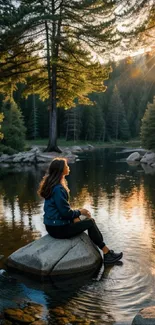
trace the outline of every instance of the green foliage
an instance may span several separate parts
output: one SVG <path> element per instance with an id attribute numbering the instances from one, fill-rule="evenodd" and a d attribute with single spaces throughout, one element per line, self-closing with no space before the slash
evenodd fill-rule
<path id="1" fill-rule="evenodd" d="M 147 6 L 146 1 L 137 0 L 136 6 L 130 2 L 127 6 L 120 5 L 121 1 L 106 1 L 94 0 L 90 1 L 86 0 L 77 1 L 71 0 L 68 8 L 68 0 L 61 1 L 55 0 L 48 0 L 44 1 L 34 0 L 18 0 L 18 7 L 14 0 L 7 1 L 1 0 L 0 39 L 0 44 L 2 48 L 0 55 L 1 63 L 1 72 L 0 91 L 11 97 L 16 86 L 17 82 L 25 82 L 27 86 L 24 90 L 25 97 L 34 91 L 43 99 L 49 99 L 49 143 L 48 150 L 56 148 L 57 128 L 56 111 L 58 107 L 69 108 L 74 106 L 75 98 L 78 98 L 79 104 L 90 104 L 90 97 L 87 95 L 92 92 L 101 92 L 106 89 L 102 82 L 109 77 L 109 67 L 103 67 L 102 64 L 94 62 L 94 54 L 96 54 L 97 61 L 100 55 L 109 60 L 109 53 L 115 54 L 115 50 L 119 54 L 118 47 L 120 46 L 122 39 L 126 38 L 126 42 L 122 42 L 129 51 L 130 37 L 142 31 L 146 26 L 152 5 Z M 135 17 L 135 22 L 133 28 L 129 28 L 131 24 L 129 20 L 125 21 L 126 17 Z M 137 19 L 137 14 L 141 15 L 141 19 Z M 101 137 L 101 131 L 96 137 Z M 144 15 L 144 8 L 148 12 Z M 125 133 L 122 127 L 122 132 L 124 137 Z M 126 128 L 125 123 L 124 119 L 124 128 Z M 5 11 L 5 3 L 7 7 Z"/>
<path id="2" fill-rule="evenodd" d="M 61 107 L 67 109 L 69 109 L 76 106 L 77 102 L 80 104 L 92 104 L 88 94 L 96 91 L 99 92 L 104 92 L 106 88 L 103 82 L 108 78 L 112 68 L 108 65 L 104 66 L 98 62 L 93 62 L 92 58 L 93 59 L 88 50 L 80 48 L 77 42 L 73 41 L 66 41 L 64 50 L 60 52 L 57 62 L 56 78 L 57 90 L 57 107 Z M 32 94 L 32 88 L 34 93 L 39 95 L 42 101 L 43 100 L 49 99 L 49 84 L 47 67 L 46 65 L 42 67 L 41 71 L 34 73 L 32 77 L 27 80 L 27 84 L 23 91 L 23 96 L 27 98 L 28 96 Z M 52 66 L 52 57 L 51 59 L 51 68 Z"/>
<path id="3" fill-rule="evenodd" d="M 5 144 L 0 143 L 0 155 L 5 154 L 12 155 L 17 153 L 17 150 L 14 149 L 8 146 L 3 145 Z"/>
<path id="4" fill-rule="evenodd" d="M 78 135 L 78 138 L 82 140 L 86 139 L 89 141 L 107 141 L 108 138 L 113 139 L 113 137 L 107 127 L 108 123 L 107 119 L 111 100 L 115 85 L 117 86 L 120 96 L 124 106 L 125 115 L 125 119 L 129 123 L 127 128 L 126 121 L 122 122 L 122 132 L 120 132 L 120 139 L 123 139 L 125 131 L 129 129 L 130 137 L 134 138 L 139 136 L 139 132 L 142 118 L 146 109 L 147 101 L 152 102 L 155 91 L 154 75 L 155 71 L 155 59 L 152 54 L 147 53 L 146 55 L 126 60 L 113 65 L 113 70 L 110 75 L 110 79 L 106 81 L 107 88 L 106 92 L 96 93 L 92 93 L 89 97 L 93 105 L 78 105 L 77 108 L 80 114 L 80 123 Z M 21 90 L 26 86 L 22 85 L 18 85 L 18 89 L 14 94 L 14 98 L 20 108 L 21 107 L 27 129 L 27 137 L 29 140 L 32 136 L 32 127 L 30 131 L 29 124 L 31 120 L 33 125 L 32 115 L 33 99 L 33 94 L 26 99 L 21 97 Z M 48 138 L 48 102 L 39 100 L 39 96 L 35 95 L 36 105 L 38 113 L 38 128 L 39 138 Z M 70 110 L 64 111 L 63 108 L 58 108 L 58 137 L 66 137 L 66 127 L 64 127 L 64 123 L 67 114 L 70 114 Z M 70 138 L 74 140 L 74 136 L 70 133 Z"/>
<path id="5" fill-rule="evenodd" d="M 2 142 L 5 146 L 10 147 L 16 150 L 17 151 L 21 151 L 24 149 L 25 141 L 25 132 L 26 130 L 23 122 L 23 118 L 21 112 L 18 108 L 14 101 L 10 101 L 12 102 L 6 102 L 3 104 L 2 111 L 4 115 L 4 119 L 2 127 L 2 131 L 4 135 Z"/>
<path id="6" fill-rule="evenodd" d="M 84 107 L 84 111 L 83 115 L 84 121 L 83 127 L 84 129 L 83 134 L 84 132 L 84 139 L 87 140 L 94 140 L 95 138 L 95 107 L 87 106 L 88 107 Z"/>
<path id="7" fill-rule="evenodd" d="M 150 149 L 151 149 L 155 150 L 155 97 L 154 97 L 152 105 L 151 103 L 148 103 L 147 108 L 147 109 L 145 112 L 144 116 L 142 120 L 141 133 L 141 138 L 142 144 L 145 148 Z"/>
<path id="8" fill-rule="evenodd" d="M 97 141 L 101 141 L 102 139 L 104 142 L 105 132 L 105 122 L 101 108 L 97 108 L 95 112 L 95 138 Z"/>
<path id="9" fill-rule="evenodd" d="M 113 92 L 109 106 L 107 117 L 107 122 L 108 136 L 114 138 L 115 140 L 122 139 L 128 139 L 129 137 L 129 133 L 128 122 L 127 122 L 125 113 L 124 106 L 122 101 L 117 87 L 115 85 Z"/>

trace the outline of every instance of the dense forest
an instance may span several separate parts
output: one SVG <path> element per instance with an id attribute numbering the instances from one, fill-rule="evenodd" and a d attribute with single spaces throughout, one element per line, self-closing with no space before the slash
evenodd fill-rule
<path id="1" fill-rule="evenodd" d="M 112 71 L 110 74 L 109 79 L 105 81 L 107 88 L 105 92 L 101 93 L 91 93 L 89 95 L 93 105 L 77 105 L 76 107 L 65 110 L 63 107 L 58 109 L 58 137 L 65 137 L 66 140 L 83 140 L 108 141 L 112 139 L 121 139 L 123 140 L 138 137 L 140 133 L 141 122 L 148 103 L 153 101 L 153 97 L 155 93 L 154 75 L 155 71 L 155 57 L 150 53 L 131 58 L 112 64 Z M 38 95 L 32 94 L 26 99 L 20 97 L 23 90 L 24 85 L 20 84 L 17 91 L 14 94 L 14 98 L 23 115 L 27 139 L 43 138 L 48 137 L 48 124 L 49 120 L 48 111 L 48 102 L 40 100 Z"/>
<path id="2" fill-rule="evenodd" d="M 100 1 L 94 0 L 70 1 L 48 0 L 44 1 L 34 0 L 0 0 L 0 9 L 1 13 L 0 26 L 0 133 L 1 140 L 0 147 L 0 153 L 13 153 L 12 149 L 16 151 L 21 151 L 25 149 L 25 135 L 27 139 L 48 138 L 47 151 L 62 152 L 57 144 L 57 138 L 62 137 L 68 140 L 101 141 L 126 140 L 140 136 L 142 119 L 145 119 L 143 130 L 147 128 L 149 118 L 153 119 L 154 105 L 153 97 L 155 93 L 153 80 L 154 68 L 154 29 L 155 13 L 152 0 L 125 1 L 120 0 Z M 146 54 L 138 56 L 142 52 Z M 148 102 L 153 103 L 151 107 Z"/>

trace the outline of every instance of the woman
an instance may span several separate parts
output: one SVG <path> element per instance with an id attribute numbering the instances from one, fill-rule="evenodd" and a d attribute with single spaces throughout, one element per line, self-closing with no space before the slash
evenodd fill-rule
<path id="1" fill-rule="evenodd" d="M 103 237 L 90 213 L 87 209 L 83 208 L 76 210 L 72 210 L 70 206 L 68 201 L 69 197 L 69 191 L 65 177 L 69 174 L 70 170 L 68 165 L 66 159 L 62 158 L 56 158 L 50 163 L 48 174 L 44 176 L 41 182 L 39 187 L 38 194 L 45 199 L 44 206 L 44 222 L 46 229 L 50 236 L 61 239 L 66 239 L 76 236 L 87 230 L 90 238 L 93 242 L 96 245 L 103 251 L 104 255 L 104 264 L 114 264 L 123 257 L 123 253 L 115 253 L 106 246 L 103 240 Z M 80 220 L 80 215 L 83 215 L 87 218 L 84 220 Z"/>

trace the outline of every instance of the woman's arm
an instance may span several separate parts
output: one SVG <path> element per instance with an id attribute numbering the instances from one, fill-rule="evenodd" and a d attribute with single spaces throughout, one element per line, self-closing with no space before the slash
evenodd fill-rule
<path id="1" fill-rule="evenodd" d="M 63 219 L 71 220 L 77 218 L 81 215 L 81 211 L 79 210 L 72 210 L 69 204 L 68 200 L 68 196 L 66 190 L 61 186 L 56 186 L 53 191 L 52 196 L 55 202 L 57 208 L 59 212 Z"/>

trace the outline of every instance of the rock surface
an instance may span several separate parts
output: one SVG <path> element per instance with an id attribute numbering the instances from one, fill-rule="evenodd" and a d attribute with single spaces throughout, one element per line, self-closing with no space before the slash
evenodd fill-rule
<path id="1" fill-rule="evenodd" d="M 132 322 L 132 325 L 155 325 L 155 306 L 151 306 L 149 307 L 148 307 L 141 309 L 138 313 L 134 318 Z"/>
<path id="2" fill-rule="evenodd" d="M 88 144 L 88 145 L 82 148 L 78 146 L 74 146 L 69 148 L 67 147 L 61 148 L 62 152 L 63 153 L 49 152 L 43 152 L 44 148 L 33 147 L 30 151 L 22 152 L 12 155 L 2 154 L 0 157 L 0 165 L 3 167 L 8 167 L 14 165 L 27 165 L 48 164 L 50 161 L 56 157 L 63 157 L 67 158 L 70 163 L 75 162 L 75 161 L 78 157 L 75 153 L 94 149 L 94 147 Z"/>
<path id="3" fill-rule="evenodd" d="M 155 153 L 153 152 L 147 152 L 143 157 L 140 162 L 143 163 L 145 163 L 149 165 L 155 164 Z"/>
<path id="4" fill-rule="evenodd" d="M 102 260 L 99 250 L 95 247 L 85 232 L 80 235 L 70 239 L 55 239 L 47 235 L 21 248 L 12 254 L 8 257 L 7 262 L 8 267 L 12 267 L 19 270 L 29 273 L 36 274 L 40 276 L 47 276 L 71 274 L 75 273 L 79 273 L 90 270 L 97 270 Z"/>
<path id="5" fill-rule="evenodd" d="M 131 162 L 140 161 L 141 157 L 141 156 L 138 152 L 134 152 L 132 153 L 131 153 L 127 159 L 127 162 Z"/>
<path id="6" fill-rule="evenodd" d="M 137 151 L 130 154 L 126 160 L 128 163 L 129 164 L 138 164 L 140 163 L 146 174 L 155 174 L 155 152 L 150 152 L 152 151 L 145 152 L 145 153 L 142 158 L 142 152 L 140 153 Z"/>

